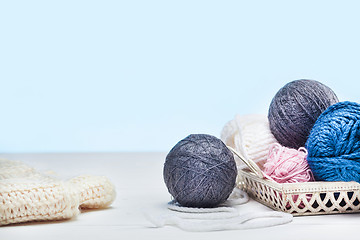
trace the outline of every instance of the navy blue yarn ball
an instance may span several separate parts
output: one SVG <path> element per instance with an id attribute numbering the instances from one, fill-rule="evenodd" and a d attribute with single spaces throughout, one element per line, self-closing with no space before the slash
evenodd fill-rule
<path id="1" fill-rule="evenodd" d="M 320 115 L 313 127 L 306 143 L 306 147 L 308 151 L 307 160 L 316 180 L 321 181 L 353 181 L 360 182 L 360 104 L 352 102 L 341 102 L 331 106 Z"/>
<path id="2" fill-rule="evenodd" d="M 213 136 L 205 134 L 192 134 L 179 142 L 172 148 L 166 157 L 163 172 L 164 180 L 169 192 L 178 203 L 186 207 L 214 207 L 224 202 L 229 196 L 234 188 L 236 183 L 237 171 L 236 164 L 232 153 L 221 140 Z"/>

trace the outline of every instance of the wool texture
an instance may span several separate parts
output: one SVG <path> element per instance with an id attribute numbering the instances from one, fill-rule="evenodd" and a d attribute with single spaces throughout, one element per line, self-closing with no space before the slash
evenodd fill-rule
<path id="1" fill-rule="evenodd" d="M 353 181 L 360 182 L 360 104 L 353 102 L 340 102 L 330 107 L 319 117 L 314 126 L 307 141 L 306 146 L 308 153 L 307 161 L 314 174 L 315 179 L 321 181 Z"/>
<path id="2" fill-rule="evenodd" d="M 84 175 L 77 177 L 65 182 L 50 176 L 45 175 L 26 165 L 20 162 L 0 159 L 0 226 L 9 224 L 33 221 L 42 221 L 68 219 L 73 217 L 79 214 L 79 208 L 104 208 L 110 205 L 115 198 L 115 189 L 111 182 L 105 177 Z"/>
<path id="3" fill-rule="evenodd" d="M 245 158 L 257 163 L 264 162 L 267 160 L 268 153 L 269 147 L 273 144 L 277 142 L 270 130 L 269 125 L 268 118 L 264 115 L 236 115 L 234 119 L 228 122 L 223 128 L 221 132 L 221 139 L 226 145 L 231 147 L 241 154 Z M 244 164 L 239 158 L 235 157 L 236 162 L 239 167 L 245 166 Z"/>
<path id="4" fill-rule="evenodd" d="M 327 86 L 317 81 L 313 80 L 302 79 L 300 80 L 296 80 L 288 83 L 277 92 L 271 102 L 268 113 L 268 117 L 271 131 L 279 143 L 284 146 L 297 149 L 304 146 L 313 125 L 322 112 L 326 110 L 330 106 L 338 102 L 338 99 L 334 92 Z"/>
<path id="5" fill-rule="evenodd" d="M 263 170 L 265 174 L 275 181 L 279 183 L 296 183 L 314 181 L 313 175 L 306 160 L 307 152 L 306 148 L 293 149 L 282 146 L 276 143 L 270 147 L 268 157 Z"/>
<path id="6" fill-rule="evenodd" d="M 221 140 L 213 136 L 205 134 L 192 134 L 179 142 L 172 148 L 166 157 L 163 173 L 165 183 L 169 192 L 178 203 L 185 207 L 214 207 L 222 203 L 228 198 L 235 186 L 237 173 L 236 164 L 232 153 Z"/>

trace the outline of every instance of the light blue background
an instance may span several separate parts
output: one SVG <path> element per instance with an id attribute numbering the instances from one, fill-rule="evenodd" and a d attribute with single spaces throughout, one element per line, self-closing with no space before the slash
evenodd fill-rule
<path id="1" fill-rule="evenodd" d="M 341 100 L 359 101 L 360 15 L 358 1 L 128 1 L 1 1 L 0 9 L 0 152 L 164 151 L 168 151 L 176 142 L 191 133 L 208 133 L 218 136 L 224 124 L 236 114 L 266 113 L 271 99 L 279 88 L 289 81 L 301 78 L 316 79 L 330 86 L 338 95 Z"/>

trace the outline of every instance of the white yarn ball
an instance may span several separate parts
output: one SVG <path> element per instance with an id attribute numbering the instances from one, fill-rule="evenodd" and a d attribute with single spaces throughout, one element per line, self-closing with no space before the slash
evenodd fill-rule
<path id="1" fill-rule="evenodd" d="M 228 122 L 223 128 L 221 134 L 221 140 L 227 145 L 233 148 L 237 151 L 244 157 L 253 161 L 257 163 L 265 162 L 268 154 L 269 146 L 277 142 L 270 130 L 269 125 L 268 118 L 264 115 L 236 115 L 234 119 Z M 244 165 L 239 158 L 235 158 L 238 166 L 242 166 Z"/>

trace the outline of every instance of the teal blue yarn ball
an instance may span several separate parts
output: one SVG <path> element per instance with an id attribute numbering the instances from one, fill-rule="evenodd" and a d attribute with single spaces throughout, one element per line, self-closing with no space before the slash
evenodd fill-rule
<path id="1" fill-rule="evenodd" d="M 360 104 L 346 101 L 338 103 L 331 106 L 324 111 L 317 120 L 314 125 L 307 140 L 306 145 L 308 152 L 307 160 L 316 180 L 321 181 L 353 181 L 360 182 Z"/>

